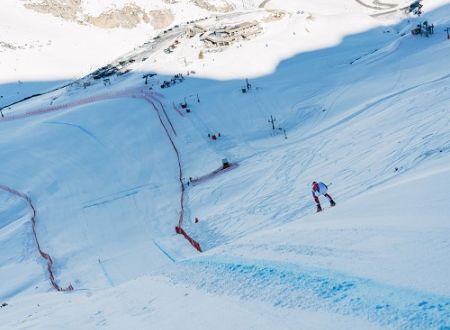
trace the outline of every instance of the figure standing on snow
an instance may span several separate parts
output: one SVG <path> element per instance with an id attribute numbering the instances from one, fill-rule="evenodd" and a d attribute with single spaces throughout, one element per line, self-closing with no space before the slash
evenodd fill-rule
<path id="1" fill-rule="evenodd" d="M 317 212 L 323 211 L 322 210 L 322 208 L 320 204 L 319 196 L 323 195 L 329 199 L 330 205 L 332 207 L 336 205 L 336 204 L 332 198 L 327 192 L 328 191 L 328 187 L 322 182 L 318 182 L 314 181 L 312 185 L 312 194 L 315 201 L 317 205 Z"/>

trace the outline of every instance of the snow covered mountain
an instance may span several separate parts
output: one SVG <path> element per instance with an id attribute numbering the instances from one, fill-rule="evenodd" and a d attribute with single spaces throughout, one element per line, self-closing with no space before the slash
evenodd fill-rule
<path id="1" fill-rule="evenodd" d="M 407 1 L 247 1 L 6 1 L 1 15 L 0 38 L 0 160 L 0 329 L 45 328 L 178 329 L 445 329 L 450 328 L 450 164 L 450 65 L 450 42 L 445 31 L 450 25 L 450 3 L 442 0 L 425 1 L 421 17 L 408 12 L 418 4 Z M 315 179 L 325 182 L 338 206 L 329 209 L 327 198 L 321 199 L 324 212 L 316 214 L 310 186 Z M 151 11 L 170 16 L 170 24 L 155 25 Z M 419 25 L 421 34 L 410 33 Z"/>

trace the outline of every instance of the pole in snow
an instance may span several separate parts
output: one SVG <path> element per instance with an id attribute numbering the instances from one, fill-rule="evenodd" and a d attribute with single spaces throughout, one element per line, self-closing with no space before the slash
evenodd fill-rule
<path id="1" fill-rule="evenodd" d="M 251 85 L 248 80 L 248 78 L 246 78 L 246 86 L 247 90 L 250 90 L 251 89 Z"/>
<path id="2" fill-rule="evenodd" d="M 444 30 L 447 32 L 447 39 L 449 39 L 450 41 L 450 27 L 448 27 Z"/>
<path id="3" fill-rule="evenodd" d="M 149 84 L 148 83 L 148 79 L 153 76 L 152 75 L 151 73 L 146 73 L 148 74 L 144 74 L 142 77 L 144 80 L 145 78 L 145 85 Z"/>
<path id="4" fill-rule="evenodd" d="M 270 122 L 272 126 L 272 130 L 275 130 L 275 124 L 276 118 L 275 118 L 271 115 L 270 114 L 270 119 L 268 120 L 269 124 Z"/>

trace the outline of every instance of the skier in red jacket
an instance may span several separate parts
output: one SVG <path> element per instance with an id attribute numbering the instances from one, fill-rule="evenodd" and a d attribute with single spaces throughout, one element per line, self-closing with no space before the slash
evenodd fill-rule
<path id="1" fill-rule="evenodd" d="M 319 197 L 319 196 L 323 195 L 323 196 L 327 197 L 330 203 L 331 207 L 335 206 L 336 204 L 332 198 L 327 192 L 328 191 L 328 187 L 322 182 L 318 182 L 314 181 L 312 185 L 312 194 L 315 201 L 317 205 L 317 212 L 323 211 L 322 210 L 322 208 L 320 204 Z"/>

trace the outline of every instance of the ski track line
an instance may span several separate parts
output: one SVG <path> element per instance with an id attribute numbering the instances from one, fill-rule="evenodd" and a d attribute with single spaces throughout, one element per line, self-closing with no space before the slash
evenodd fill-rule
<path id="1" fill-rule="evenodd" d="M 355 2 L 356 2 L 362 6 L 363 6 L 370 9 L 379 10 L 383 10 L 395 8 L 399 5 L 396 4 L 382 3 L 378 1 L 373 1 L 374 5 L 375 6 L 369 5 L 360 0 L 355 0 Z M 383 6 L 387 8 L 383 8 L 380 6 Z"/>
<path id="2" fill-rule="evenodd" d="M 184 115 L 180 110 L 175 104 L 173 101 L 173 108 L 181 117 L 185 117 Z"/>
<path id="3" fill-rule="evenodd" d="M 154 239 L 153 241 L 154 245 L 168 258 L 173 262 L 176 262 L 176 260 L 165 251 Z"/>
<path id="4" fill-rule="evenodd" d="M 74 289 L 71 283 L 65 288 L 62 287 L 56 282 L 53 269 L 53 260 L 50 255 L 43 250 L 39 241 L 37 237 L 36 228 L 36 217 L 37 213 L 32 201 L 30 197 L 26 194 L 18 191 L 5 185 L 0 184 L 0 189 L 18 197 L 25 200 L 32 212 L 31 215 L 32 230 L 34 239 L 37 246 L 38 251 L 42 258 L 47 261 L 47 269 L 49 276 L 50 281 L 52 285 L 56 290 L 61 292 L 66 291 L 70 291 L 74 290 Z"/>
<path id="5" fill-rule="evenodd" d="M 180 214 L 178 224 L 175 228 L 176 233 L 182 235 L 197 251 L 202 252 L 200 244 L 195 240 L 183 229 L 184 215 L 184 210 L 185 188 L 182 180 L 183 176 L 181 163 L 180 154 L 170 134 L 169 130 L 164 123 L 161 113 L 162 111 L 175 136 L 177 135 L 174 127 L 162 103 L 155 96 L 162 97 L 164 96 L 158 93 L 149 92 L 140 88 L 131 88 L 116 92 L 110 92 L 92 96 L 63 104 L 41 108 L 36 110 L 28 111 L 23 113 L 8 115 L 0 119 L 0 123 L 3 122 L 17 120 L 48 113 L 70 109 L 77 106 L 94 103 L 100 101 L 118 98 L 134 98 L 141 99 L 152 105 L 176 155 L 179 168 L 179 180 L 181 189 L 180 200 Z M 67 288 L 60 287 L 56 281 L 54 276 L 53 265 L 53 260 L 49 254 L 42 250 L 41 246 L 37 237 L 36 230 L 36 211 L 31 199 L 28 195 L 24 194 L 5 185 L 0 185 L 0 189 L 10 193 L 23 199 L 27 202 L 32 211 L 31 222 L 32 220 L 33 233 L 39 254 L 47 261 L 47 269 L 49 274 L 49 278 L 52 285 L 57 291 L 73 291 L 74 289 L 71 283 Z M 158 109 L 154 103 L 155 99 L 159 104 L 162 109 Z"/>
<path id="6" fill-rule="evenodd" d="M 368 111 L 372 110 L 373 107 L 386 101 L 394 98 L 398 96 L 409 92 L 413 90 L 421 88 L 421 87 L 443 81 L 450 78 L 450 74 L 447 74 L 439 78 L 429 81 L 423 82 L 417 85 L 411 86 L 384 96 L 380 98 L 373 101 L 367 102 L 361 107 L 357 110 L 325 128 L 322 129 L 310 135 L 303 138 L 302 140 L 306 141 L 323 133 L 330 130 L 334 129 L 344 123 L 349 121 L 362 114 Z"/>
<path id="7" fill-rule="evenodd" d="M 84 133 L 90 137 L 98 143 L 104 147 L 106 147 L 105 144 L 100 141 L 96 136 L 86 129 L 80 125 L 75 124 L 66 122 L 50 121 L 48 122 L 43 122 L 46 124 L 59 125 L 63 125 L 76 128 L 80 130 Z"/>

